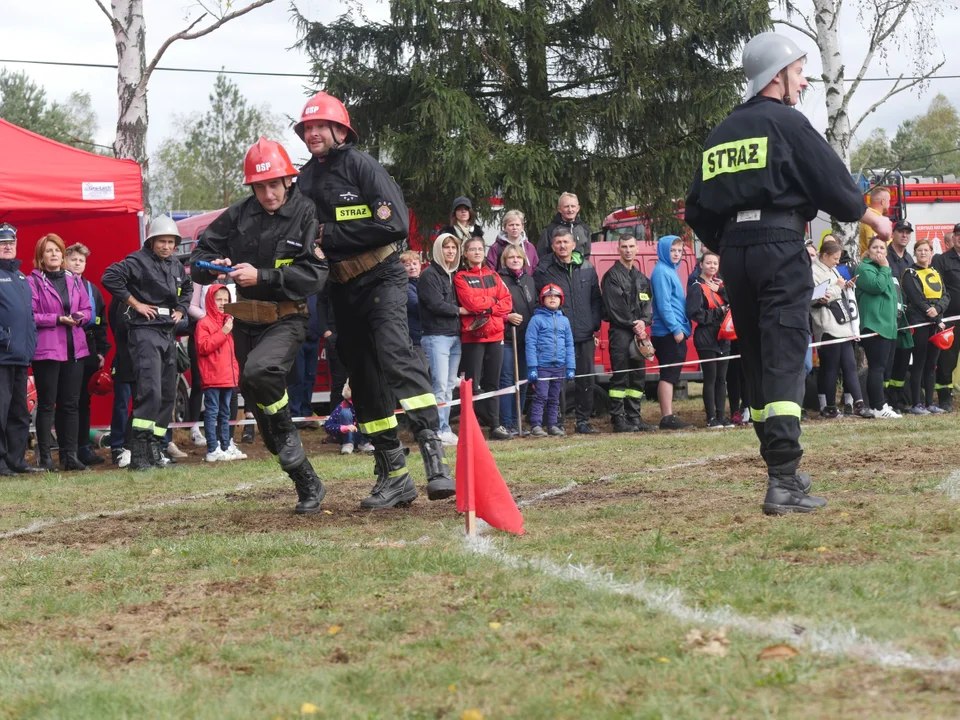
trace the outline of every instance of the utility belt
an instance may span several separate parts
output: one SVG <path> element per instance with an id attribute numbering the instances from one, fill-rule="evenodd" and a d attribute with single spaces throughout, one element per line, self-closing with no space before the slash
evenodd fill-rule
<path id="1" fill-rule="evenodd" d="M 330 263 L 330 277 L 336 284 L 343 284 L 374 268 L 399 250 L 395 242 L 344 260 Z"/>
<path id="2" fill-rule="evenodd" d="M 767 210 L 747 210 L 738 212 L 727 219 L 724 228 L 724 233 L 751 231 L 761 229 L 769 229 L 773 228 L 791 230 L 803 236 L 805 232 L 807 222 L 799 212 L 795 211 Z"/>
<path id="3" fill-rule="evenodd" d="M 238 300 L 240 301 L 225 304 L 224 312 L 243 322 L 258 324 L 267 324 L 276 322 L 285 317 L 293 315 L 308 316 L 309 312 L 306 301 L 282 301 L 278 302 L 251 300 Z"/>

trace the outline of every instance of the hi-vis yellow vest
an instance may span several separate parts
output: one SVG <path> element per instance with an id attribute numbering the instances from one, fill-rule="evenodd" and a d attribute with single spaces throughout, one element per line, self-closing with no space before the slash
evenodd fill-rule
<path id="1" fill-rule="evenodd" d="M 924 268 L 926 269 L 917 268 L 916 272 L 920 280 L 924 295 L 929 300 L 935 300 L 940 299 L 943 295 L 943 285 L 942 280 L 938 272 L 932 268 Z"/>

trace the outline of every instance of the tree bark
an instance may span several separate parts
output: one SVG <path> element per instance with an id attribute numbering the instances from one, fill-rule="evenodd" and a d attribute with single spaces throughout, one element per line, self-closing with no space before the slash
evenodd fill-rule
<path id="1" fill-rule="evenodd" d="M 845 71 L 837 26 L 839 20 L 841 3 L 837 0 L 813 0 L 816 27 L 822 67 L 822 79 L 824 84 L 828 121 L 825 135 L 828 142 L 849 168 L 850 162 L 851 129 L 846 100 Z"/>
<path id="2" fill-rule="evenodd" d="M 111 5 L 118 62 L 117 86 L 118 116 L 114 149 L 117 157 L 134 159 L 142 168 L 143 196 L 146 205 L 149 201 L 149 159 L 147 153 L 147 139 L 148 119 L 146 59 L 146 29 L 143 14 L 142 0 L 111 0 Z"/>

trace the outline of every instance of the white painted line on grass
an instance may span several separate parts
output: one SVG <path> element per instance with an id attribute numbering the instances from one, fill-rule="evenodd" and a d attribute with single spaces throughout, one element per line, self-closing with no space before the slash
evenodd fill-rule
<path id="1" fill-rule="evenodd" d="M 942 491 L 949 498 L 953 500 L 960 500 L 960 470 L 954 470 L 938 487 L 937 489 Z"/>
<path id="2" fill-rule="evenodd" d="M 803 646 L 813 653 L 850 658 L 889 667 L 941 672 L 960 672 L 960 658 L 935 658 L 909 653 L 890 644 L 878 642 L 861 635 L 854 627 L 811 627 L 808 623 L 788 618 L 770 619 L 741 615 L 727 606 L 711 611 L 684 604 L 682 591 L 675 588 L 658 588 L 645 581 L 630 583 L 616 581 L 611 574 L 588 567 L 573 564 L 561 565 L 542 558 L 526 558 L 501 551 L 490 537 L 466 538 L 466 546 L 471 552 L 490 558 L 507 567 L 515 569 L 531 569 L 558 580 L 579 583 L 594 591 L 632 597 L 640 601 L 650 609 L 667 615 L 686 623 L 735 629 L 754 636 L 786 641 Z"/>
<path id="3" fill-rule="evenodd" d="M 251 489 L 270 482 L 271 478 L 252 483 L 244 483 L 232 488 L 216 490 L 171 499 L 154 503 L 147 503 L 117 510 L 103 510 L 86 513 L 66 518 L 39 520 L 25 527 L 0 533 L 0 540 L 36 533 L 44 529 L 58 525 L 78 523 L 100 518 L 122 516 L 138 512 L 169 507 Z"/>

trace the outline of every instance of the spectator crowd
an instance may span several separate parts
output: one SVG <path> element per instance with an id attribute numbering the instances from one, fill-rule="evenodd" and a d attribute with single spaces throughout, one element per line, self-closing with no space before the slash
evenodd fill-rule
<path id="1" fill-rule="evenodd" d="M 408 276 L 407 318 L 411 340 L 429 371 L 438 403 L 451 402 L 460 376 L 472 381 L 476 393 L 510 389 L 524 379 L 519 391 L 477 401 L 477 415 L 492 440 L 563 435 L 566 417 L 578 434 L 594 434 L 595 360 L 602 322 L 606 322 L 612 371 L 607 397 L 613 433 L 691 428 L 673 412 L 674 391 L 692 341 L 702 365 L 705 427 L 715 430 L 750 423 L 749 399 L 737 354 L 736 332 L 717 254 L 704 250 L 690 276 L 681 268 L 689 247 L 680 236 L 664 236 L 656 242 L 657 261 L 649 278 L 638 266 L 638 240 L 630 233 L 617 236 L 618 260 L 600 277 L 591 259 L 591 234 L 575 194 L 563 193 L 554 218 L 533 243 L 527 238 L 523 212 L 507 210 L 496 238 L 488 246 L 470 198 L 455 198 L 448 220 L 424 255 L 409 249 L 400 256 Z M 3 223 L 0 236 L 0 475 L 56 471 L 83 471 L 107 461 L 96 452 L 90 419 L 91 393 L 114 392 L 109 459 L 118 466 L 164 466 L 186 456 L 171 439 L 172 411 L 158 395 L 161 418 L 149 421 L 157 450 L 151 461 L 131 454 L 132 440 L 143 427 L 129 407 L 137 395 L 138 351 L 146 325 L 187 339 L 177 346 L 177 371 L 190 370 L 190 397 L 184 411 L 192 443 L 205 449 L 205 462 L 245 459 L 229 421 L 238 417 L 239 373 L 232 334 L 234 320 L 223 310 L 235 295 L 231 283 L 193 287 L 187 278 L 176 290 L 184 308 L 154 319 L 117 291 L 123 261 L 107 269 L 103 280 L 113 299 L 107 305 L 99 288 L 84 275 L 91 249 L 47 233 L 35 245 L 30 273 L 19 269 L 16 228 Z M 886 419 L 950 412 L 958 355 L 951 318 L 960 312 L 960 226 L 940 241 L 914 237 L 910 222 L 900 221 L 889 244 L 865 229 L 859 237 L 862 259 L 854 264 L 833 235 L 807 244 L 815 290 L 810 305 L 810 336 L 817 349 L 808 353 L 807 371 L 814 374 L 820 416 L 827 419 L 849 416 Z M 311 418 L 318 359 L 325 354 L 331 377 L 330 414 L 323 425 L 307 418 L 300 428 L 323 429 L 344 454 L 373 451 L 369 440 L 357 430 L 349 383 L 337 354 L 337 329 L 324 291 L 308 299 L 311 326 L 287 382 L 293 416 Z M 660 366 L 657 388 L 660 421 L 648 425 L 642 414 L 648 360 Z M 181 242 L 174 223 L 137 252 L 160 264 L 179 261 L 159 251 L 165 238 Z M 34 462 L 27 461 L 30 420 L 26 398 L 29 367 L 36 387 Z M 449 407 L 440 407 L 439 435 L 445 446 L 457 445 Z M 874 212 L 885 213 L 890 194 L 879 188 L 869 198 Z M 858 373 L 857 347 L 866 359 L 864 383 Z M 241 441 L 253 441 L 253 422 L 243 425 Z M 111 348 L 108 325 L 116 346 L 112 366 L 104 367 Z"/>

